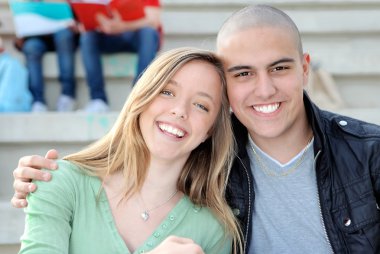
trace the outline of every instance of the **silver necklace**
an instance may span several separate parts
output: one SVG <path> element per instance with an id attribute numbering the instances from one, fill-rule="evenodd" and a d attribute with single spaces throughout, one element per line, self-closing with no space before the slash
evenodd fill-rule
<path id="1" fill-rule="evenodd" d="M 162 203 L 154 207 L 149 209 L 145 209 L 141 214 L 141 218 L 145 221 L 147 221 L 150 217 L 150 212 L 163 206 L 167 203 L 177 194 L 178 190 L 174 190 L 176 191 L 170 195 L 167 200 L 166 200 Z M 144 204 L 144 201 L 142 200 L 143 202 Z M 142 199 L 142 197 L 140 198 Z M 145 204 L 144 205 L 145 207 Z"/>
<path id="2" fill-rule="evenodd" d="M 281 173 L 278 173 L 268 168 L 266 164 L 265 164 L 263 160 L 256 151 L 252 143 L 250 143 L 251 148 L 256 158 L 259 163 L 259 168 L 261 168 L 264 173 L 269 176 L 276 177 L 281 177 L 289 175 L 297 170 L 304 160 L 305 156 L 310 144 L 313 139 L 313 135 L 308 142 L 302 153 L 301 157 L 297 160 L 293 167 L 292 167 L 286 171 Z"/>

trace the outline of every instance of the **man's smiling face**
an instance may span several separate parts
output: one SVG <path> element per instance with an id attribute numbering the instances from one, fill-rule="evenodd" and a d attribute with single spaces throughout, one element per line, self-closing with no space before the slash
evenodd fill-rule
<path id="1" fill-rule="evenodd" d="M 243 29 L 227 36 L 218 45 L 218 54 L 223 60 L 226 71 L 228 94 L 233 111 L 240 121 L 247 127 L 253 139 L 264 139 L 281 137 L 289 132 L 296 131 L 296 126 L 300 126 L 305 120 L 306 116 L 303 103 L 303 89 L 307 82 L 309 63 L 309 55 L 300 56 L 298 45 L 292 34 L 281 28 L 268 26 Z"/>

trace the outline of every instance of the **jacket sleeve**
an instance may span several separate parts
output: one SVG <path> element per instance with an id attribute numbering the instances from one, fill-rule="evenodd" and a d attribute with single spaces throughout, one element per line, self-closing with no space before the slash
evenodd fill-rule
<path id="1" fill-rule="evenodd" d="M 372 167 L 371 172 L 374 189 L 375 194 L 376 196 L 377 208 L 380 212 L 380 138 L 379 141 L 377 143 L 377 149 L 374 149 L 373 160 L 375 160 L 375 162 L 371 163 Z"/>
<path id="2" fill-rule="evenodd" d="M 71 223 L 75 198 L 73 182 L 72 177 L 68 176 L 70 169 L 61 165 L 59 170 L 51 171 L 53 179 L 49 182 L 36 182 L 38 189 L 33 193 L 28 196 L 28 206 L 25 210 L 26 215 L 24 235 L 21 238 L 21 248 L 20 253 L 50 253 L 48 254 L 68 253 L 69 249 L 69 241 L 71 230 Z"/>

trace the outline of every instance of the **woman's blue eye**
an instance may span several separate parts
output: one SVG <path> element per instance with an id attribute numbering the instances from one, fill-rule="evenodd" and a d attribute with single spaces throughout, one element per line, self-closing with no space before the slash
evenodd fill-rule
<path id="1" fill-rule="evenodd" d="M 209 109 L 203 105 L 198 103 L 195 103 L 196 106 L 200 108 L 200 109 L 206 111 L 204 112 L 209 112 Z"/>
<path id="2" fill-rule="evenodd" d="M 162 94 L 170 96 L 173 96 L 173 93 L 171 91 L 167 90 L 162 90 L 161 93 Z"/>

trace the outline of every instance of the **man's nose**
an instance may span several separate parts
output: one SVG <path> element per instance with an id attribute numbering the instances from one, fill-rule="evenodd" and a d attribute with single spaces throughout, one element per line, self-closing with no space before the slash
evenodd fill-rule
<path id="1" fill-rule="evenodd" d="M 260 73 L 262 74 L 258 75 L 255 86 L 255 92 L 256 96 L 258 96 L 262 98 L 268 98 L 274 95 L 276 91 L 276 88 L 273 79 L 266 73 Z"/>

